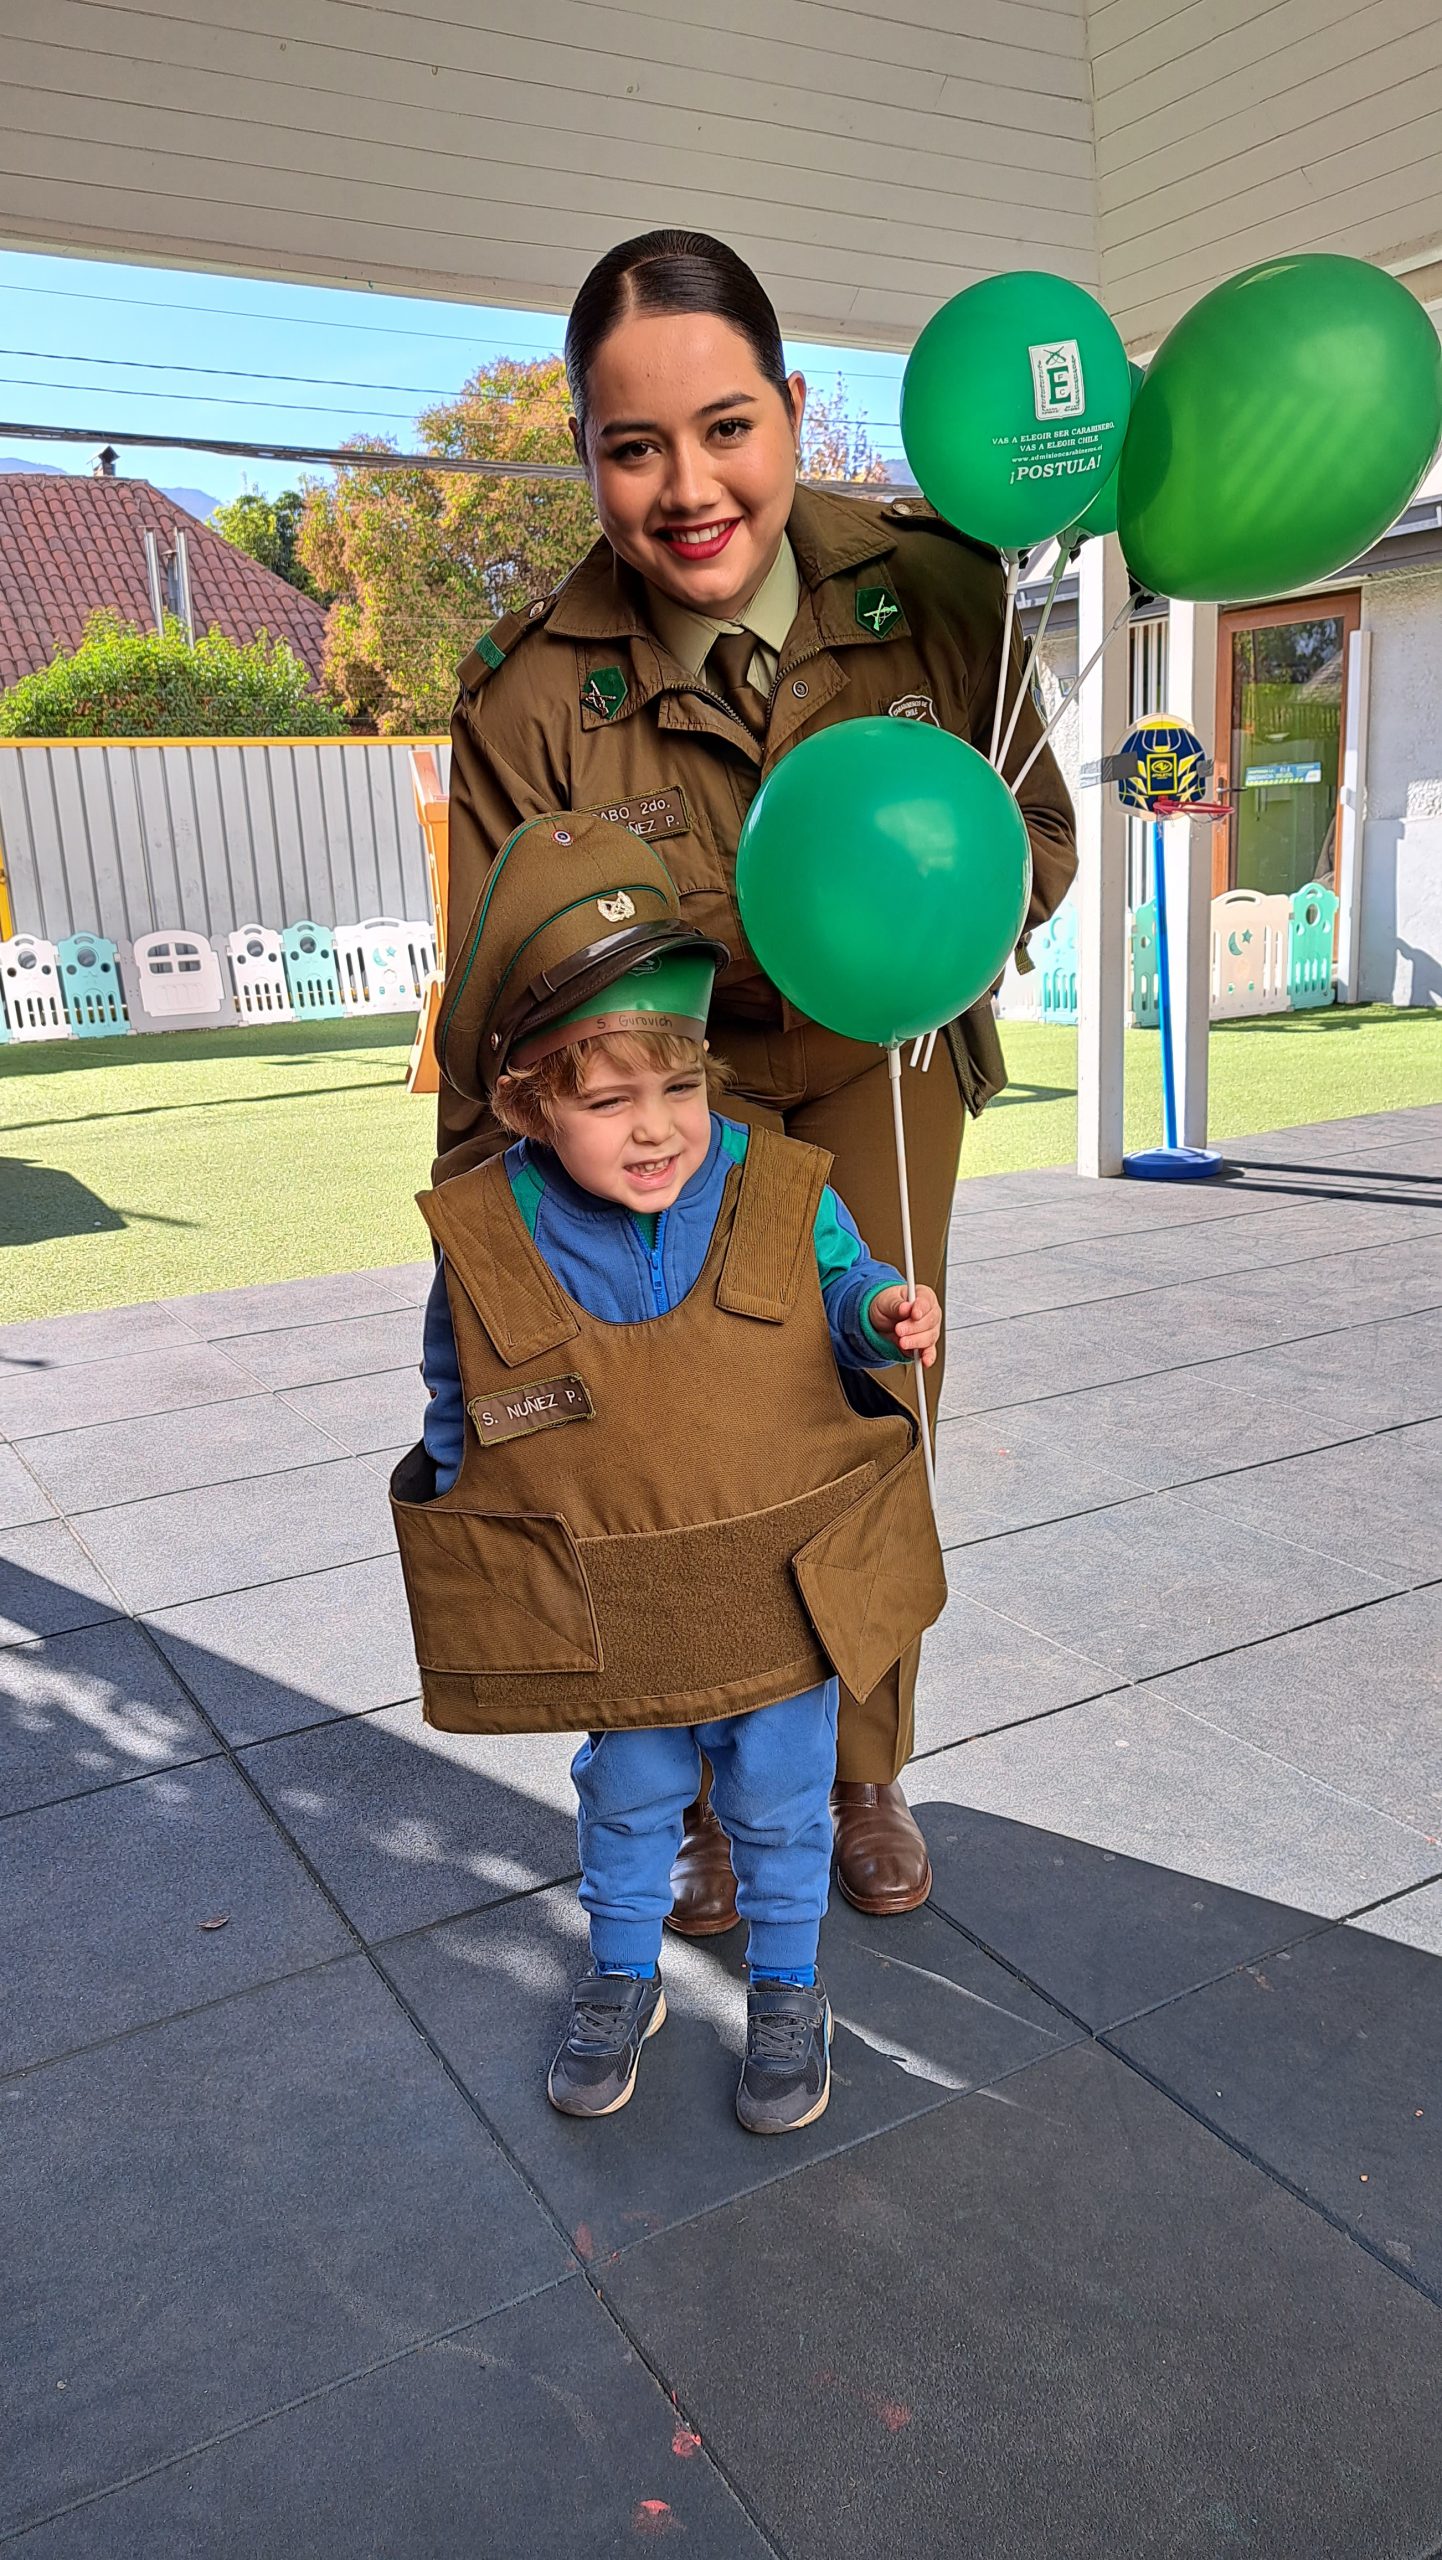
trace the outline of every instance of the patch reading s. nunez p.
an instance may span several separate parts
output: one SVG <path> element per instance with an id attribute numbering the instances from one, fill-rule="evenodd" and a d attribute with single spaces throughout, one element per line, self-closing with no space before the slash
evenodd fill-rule
<path id="1" fill-rule="evenodd" d="M 532 1434 L 565 1423 L 594 1418 L 594 1408 L 584 1381 L 575 1374 L 516 1387 L 513 1391 L 472 1399 L 467 1408 L 482 1445 L 489 1445 Z"/>
<path id="2" fill-rule="evenodd" d="M 683 792 L 677 787 L 662 787 L 631 799 L 599 806 L 583 813 L 602 817 L 645 838 L 679 835 L 690 831 L 690 817 Z"/>

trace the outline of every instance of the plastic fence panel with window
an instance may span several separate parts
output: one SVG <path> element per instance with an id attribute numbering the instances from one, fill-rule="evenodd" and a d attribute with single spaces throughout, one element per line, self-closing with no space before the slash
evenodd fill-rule
<path id="1" fill-rule="evenodd" d="M 206 937 L 180 928 L 160 930 L 138 938 L 131 948 L 140 1010 L 154 1023 L 169 1028 L 175 1016 L 218 1021 L 234 1017 L 233 1003 L 225 994 L 219 959 Z"/>
<path id="2" fill-rule="evenodd" d="M 280 934 L 275 929 L 252 924 L 241 927 L 227 935 L 227 950 L 238 1010 L 246 1021 L 293 1020 Z"/>
<path id="3" fill-rule="evenodd" d="M 422 1002 L 428 979 L 435 974 L 435 944 L 429 924 L 390 918 L 372 918 L 355 925 L 335 929 L 335 954 L 342 1006 L 347 1013 L 391 1013 L 416 1011 Z"/>
<path id="4" fill-rule="evenodd" d="M 1211 948 L 1211 1015 L 1213 1019 L 1257 1015 L 1288 1009 L 1288 946 L 1290 926 L 1289 903 L 1285 896 L 1235 888 L 1212 901 Z"/>
<path id="5" fill-rule="evenodd" d="M 15 1041 L 55 1040 L 73 1036 L 62 998 L 58 956 L 54 943 L 24 933 L 0 943 L 0 992 L 10 1036 Z"/>
<path id="6" fill-rule="evenodd" d="M 101 936 L 81 931 L 71 935 L 57 945 L 62 998 L 73 1032 L 78 1037 L 113 1037 L 129 1034 L 130 1024 L 119 973 L 116 943 Z"/>
<path id="7" fill-rule="evenodd" d="M 1315 883 L 1307 884 L 1293 894 L 1290 903 L 1290 931 L 1288 951 L 1287 981 L 1290 1006 L 1298 1010 L 1330 1005 L 1334 1000 L 1333 965 L 1335 921 L 1339 903 L 1336 894 Z"/>
<path id="8" fill-rule="evenodd" d="M 332 929 L 307 919 L 285 927 L 280 939 L 292 1010 L 298 1019 L 336 1018 L 343 1012 Z"/>
<path id="9" fill-rule="evenodd" d="M 1077 1019 L 1077 915 L 1075 907 L 1065 903 L 1032 940 L 1031 953 L 1040 982 L 1040 1007 L 1043 1021 L 1072 1025 Z"/>

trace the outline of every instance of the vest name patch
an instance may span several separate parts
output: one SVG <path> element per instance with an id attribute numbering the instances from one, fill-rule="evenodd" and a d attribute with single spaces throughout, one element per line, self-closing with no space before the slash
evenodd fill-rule
<path id="1" fill-rule="evenodd" d="M 482 1445 L 489 1445 L 536 1433 L 561 1424 L 594 1418 L 594 1407 L 583 1379 L 573 1374 L 517 1387 L 514 1391 L 472 1399 L 467 1408 Z"/>

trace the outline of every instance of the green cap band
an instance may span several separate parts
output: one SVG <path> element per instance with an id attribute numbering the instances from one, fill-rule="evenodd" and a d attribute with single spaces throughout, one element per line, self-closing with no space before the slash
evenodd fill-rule
<path id="1" fill-rule="evenodd" d="M 702 1041 L 718 962 L 713 945 L 698 951 L 667 949 L 642 961 L 529 1039 L 523 1037 L 514 1045 L 509 1063 L 517 1067 L 530 1066 L 555 1050 L 610 1033 L 667 1032 Z"/>

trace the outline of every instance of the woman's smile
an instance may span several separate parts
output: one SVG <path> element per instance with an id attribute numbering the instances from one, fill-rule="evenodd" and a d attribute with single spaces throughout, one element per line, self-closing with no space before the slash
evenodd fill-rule
<path id="1" fill-rule="evenodd" d="M 740 522 L 738 517 L 733 517 L 701 527 L 660 526 L 655 537 L 667 545 L 678 559 L 714 559 L 725 549 Z"/>

